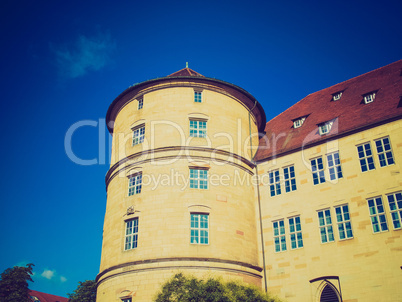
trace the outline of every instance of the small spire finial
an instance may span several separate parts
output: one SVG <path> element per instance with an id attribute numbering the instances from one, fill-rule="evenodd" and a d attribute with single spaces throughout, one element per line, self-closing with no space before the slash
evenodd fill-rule
<path id="1" fill-rule="evenodd" d="M 188 62 L 186 62 L 186 68 L 188 68 Z"/>

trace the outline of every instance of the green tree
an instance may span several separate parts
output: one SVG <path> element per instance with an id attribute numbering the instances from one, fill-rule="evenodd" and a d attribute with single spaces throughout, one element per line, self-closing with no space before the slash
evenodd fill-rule
<path id="1" fill-rule="evenodd" d="M 257 288 L 250 285 L 242 284 L 238 282 L 224 282 L 218 279 L 210 278 L 206 280 L 202 280 L 189 276 L 185 276 L 181 273 L 177 274 L 163 285 L 161 291 L 158 293 L 154 302 L 238 302 L 280 302 L 275 298 L 271 297 Z"/>
<path id="2" fill-rule="evenodd" d="M 71 302 L 96 302 L 96 282 L 92 280 L 87 280 L 83 282 L 80 281 L 78 287 L 77 285 L 77 289 L 71 294 L 68 294 L 69 300 Z"/>
<path id="3" fill-rule="evenodd" d="M 28 294 L 29 291 L 28 286 L 28 281 L 34 282 L 31 277 L 33 275 L 32 268 L 35 265 L 31 263 L 26 265 L 26 267 L 16 266 L 7 269 L 1 274 L 0 287 L 0 302 L 27 302 L 31 301 Z"/>

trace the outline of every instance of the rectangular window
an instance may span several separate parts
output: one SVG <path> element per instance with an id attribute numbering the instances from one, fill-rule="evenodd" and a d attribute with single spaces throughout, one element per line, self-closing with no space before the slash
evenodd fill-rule
<path id="1" fill-rule="evenodd" d="M 208 170 L 204 169 L 190 169 L 190 188 L 201 189 L 208 189 Z"/>
<path id="2" fill-rule="evenodd" d="M 306 118 L 307 117 L 302 117 L 304 118 L 300 118 L 293 121 L 294 123 L 294 128 L 298 128 L 301 127 L 304 122 Z"/>
<path id="3" fill-rule="evenodd" d="M 141 193 L 142 187 L 142 173 L 138 173 L 129 177 L 129 185 L 128 196 L 130 196 Z"/>
<path id="4" fill-rule="evenodd" d="M 371 93 L 369 94 L 368 94 L 364 96 L 364 100 L 365 104 L 367 104 L 373 102 L 375 98 L 375 93 Z"/>
<path id="5" fill-rule="evenodd" d="M 279 170 L 274 170 L 276 171 L 269 172 L 270 188 L 270 192 L 271 196 L 280 195 L 281 193 L 280 181 Z"/>
<path id="6" fill-rule="evenodd" d="M 343 177 L 340 160 L 339 157 L 339 153 L 337 152 L 330 154 L 327 155 L 328 166 L 329 170 L 330 180 L 333 180 L 338 179 Z"/>
<path id="7" fill-rule="evenodd" d="M 143 98 L 139 98 L 141 99 L 138 99 L 138 110 L 142 109 L 143 107 Z"/>
<path id="8" fill-rule="evenodd" d="M 401 229 L 402 227 L 402 192 L 401 192 L 396 193 L 387 195 L 388 200 L 394 229 Z"/>
<path id="9" fill-rule="evenodd" d="M 319 127 L 319 134 L 322 135 L 329 133 L 332 127 L 333 123 L 333 121 L 329 121 L 318 125 Z"/>
<path id="10" fill-rule="evenodd" d="M 125 250 L 129 250 L 132 249 L 137 248 L 138 242 L 138 218 L 136 218 L 125 222 L 126 226 L 125 239 Z"/>
<path id="11" fill-rule="evenodd" d="M 285 183 L 285 191 L 287 192 L 294 191 L 297 189 L 296 184 L 295 175 L 294 166 L 288 166 L 290 167 L 283 168 Z"/>
<path id="12" fill-rule="evenodd" d="M 280 221 L 273 222 L 274 235 L 275 251 L 275 252 L 286 251 L 286 240 L 285 233 L 284 220 L 278 220 Z"/>
<path id="13" fill-rule="evenodd" d="M 375 169 L 375 167 L 371 149 L 371 146 L 369 142 L 368 142 L 361 145 L 357 146 L 358 154 L 360 162 L 362 172 Z"/>
<path id="14" fill-rule="evenodd" d="M 294 249 L 303 247 L 302 231 L 301 230 L 300 216 L 296 216 L 296 217 L 289 218 L 290 239 L 291 243 L 291 248 Z"/>
<path id="15" fill-rule="evenodd" d="M 145 134 L 145 126 L 141 126 L 133 130 L 133 139 L 132 144 L 133 146 L 139 144 L 143 143 Z"/>
<path id="16" fill-rule="evenodd" d="M 191 236 L 190 240 L 191 244 L 209 244 L 208 217 L 210 216 L 207 214 L 191 214 L 191 226 L 190 230 Z"/>
<path id="17" fill-rule="evenodd" d="M 123 297 L 122 302 L 132 302 L 132 299 L 130 298 L 124 298 Z"/>
<path id="18" fill-rule="evenodd" d="M 319 224 L 321 239 L 321 243 L 333 242 L 334 240 L 333 230 L 331 216 L 330 209 L 326 209 L 318 212 Z"/>
<path id="19" fill-rule="evenodd" d="M 196 91 L 194 91 L 194 102 L 199 103 L 203 102 L 202 101 L 202 92 Z"/>
<path id="20" fill-rule="evenodd" d="M 371 220 L 374 234 L 375 233 L 385 231 L 389 230 L 388 229 L 385 213 L 383 204 L 381 196 L 380 197 L 376 197 L 371 199 L 368 199 L 368 203 L 370 215 Z"/>
<path id="21" fill-rule="evenodd" d="M 381 139 L 375 141 L 375 142 L 379 159 L 380 163 L 381 168 L 382 167 L 394 164 L 394 160 L 391 147 L 389 138 L 383 138 Z"/>
<path id="22" fill-rule="evenodd" d="M 206 137 L 206 121 L 196 120 L 190 120 L 190 137 Z"/>
<path id="23" fill-rule="evenodd" d="M 322 183 L 326 182 L 325 181 L 324 170 L 322 158 L 320 156 L 319 158 L 313 159 L 311 161 L 311 166 L 313 178 L 313 181 L 314 185 Z"/>
<path id="24" fill-rule="evenodd" d="M 348 205 L 342 205 L 344 206 L 335 207 L 335 209 L 337 220 L 339 234 L 340 240 L 344 239 L 353 238 L 353 234 L 352 230 Z"/>

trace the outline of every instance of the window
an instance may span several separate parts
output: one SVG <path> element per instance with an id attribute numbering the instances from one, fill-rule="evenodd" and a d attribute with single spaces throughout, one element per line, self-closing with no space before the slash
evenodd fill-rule
<path id="1" fill-rule="evenodd" d="M 194 102 L 199 103 L 203 102 L 202 101 L 202 92 L 198 91 L 194 91 Z"/>
<path id="2" fill-rule="evenodd" d="M 332 95 L 332 101 L 336 101 L 340 99 L 342 95 L 342 92 L 338 92 Z"/>
<path id="3" fill-rule="evenodd" d="M 201 189 L 208 189 L 208 170 L 204 169 L 190 169 L 190 188 Z"/>
<path id="4" fill-rule="evenodd" d="M 209 242 L 208 219 L 209 215 L 207 214 L 191 214 L 190 240 L 191 244 L 208 244 Z"/>
<path id="5" fill-rule="evenodd" d="M 139 98 L 141 99 L 138 99 L 138 110 L 142 109 L 143 107 L 143 98 Z"/>
<path id="6" fill-rule="evenodd" d="M 134 218 L 136 219 L 132 219 L 125 222 L 126 226 L 125 239 L 125 250 L 128 250 L 132 249 L 137 248 L 138 242 L 138 218 Z"/>
<path id="7" fill-rule="evenodd" d="M 279 170 L 274 170 L 276 171 L 269 172 L 270 190 L 270 192 L 271 196 L 280 195 L 281 193 L 280 181 Z"/>
<path id="8" fill-rule="evenodd" d="M 129 177 L 129 185 L 128 196 L 130 196 L 141 193 L 142 185 L 142 173 L 138 173 Z"/>
<path id="9" fill-rule="evenodd" d="M 333 180 L 338 179 L 343 177 L 338 151 L 334 153 L 330 154 L 327 155 L 328 166 L 329 170 L 330 180 Z"/>
<path id="10" fill-rule="evenodd" d="M 123 297 L 122 302 L 132 302 L 132 299 L 130 298 L 124 298 Z"/>
<path id="11" fill-rule="evenodd" d="M 334 121 L 329 121 L 318 125 L 319 129 L 319 134 L 322 135 L 329 133 L 332 127 Z"/>
<path id="12" fill-rule="evenodd" d="M 287 192 L 294 191 L 297 189 L 296 184 L 295 175 L 294 166 L 288 166 L 290 167 L 283 168 L 285 183 L 285 191 Z"/>
<path id="13" fill-rule="evenodd" d="M 306 118 L 307 117 L 301 117 L 303 118 L 299 118 L 293 121 L 294 125 L 294 128 L 298 128 L 301 127 L 304 122 Z"/>
<path id="14" fill-rule="evenodd" d="M 320 156 L 319 158 L 313 159 L 311 161 L 311 166 L 312 170 L 313 180 L 314 185 L 321 184 L 319 183 L 324 183 L 325 181 L 324 171 L 322 159 Z"/>
<path id="15" fill-rule="evenodd" d="M 387 137 L 388 138 L 383 138 L 375 141 L 376 146 L 379 159 L 380 163 L 381 168 L 382 167 L 394 164 L 394 161 L 391 147 L 389 138 Z"/>
<path id="16" fill-rule="evenodd" d="M 334 241 L 333 229 L 332 224 L 330 209 L 326 209 L 318 212 L 319 224 L 320 233 L 321 237 L 321 242 L 324 243 L 330 242 Z"/>
<path id="17" fill-rule="evenodd" d="M 206 121 L 196 120 L 190 120 L 190 137 L 206 137 Z"/>
<path id="18" fill-rule="evenodd" d="M 295 217 L 289 218 L 289 226 L 290 234 L 291 248 L 294 249 L 303 247 L 302 231 L 301 230 L 300 216 Z"/>
<path id="19" fill-rule="evenodd" d="M 338 229 L 339 233 L 339 237 L 341 240 L 344 239 L 353 238 L 353 234 L 351 226 L 350 216 L 349 213 L 348 205 L 342 205 L 344 206 L 335 207 L 335 211 L 337 219 Z"/>
<path id="20" fill-rule="evenodd" d="M 387 195 L 388 200 L 394 229 L 401 229 L 402 227 L 402 192 L 401 192 L 396 193 Z"/>
<path id="21" fill-rule="evenodd" d="M 274 235 L 275 251 L 275 252 L 286 251 L 286 240 L 285 233 L 284 220 L 278 220 L 280 221 L 273 222 Z"/>
<path id="22" fill-rule="evenodd" d="M 385 231 L 389 230 L 388 229 L 385 213 L 383 204 L 381 196 L 380 197 L 376 197 L 368 200 L 369 211 L 373 229 L 374 234 L 375 233 Z"/>
<path id="23" fill-rule="evenodd" d="M 364 100 L 365 104 L 367 104 L 373 102 L 375 98 L 375 94 L 374 92 L 369 94 L 368 94 L 364 96 Z"/>
<path id="24" fill-rule="evenodd" d="M 357 146 L 358 154 L 360 162 L 362 172 L 375 169 L 375 167 L 372 154 L 371 147 L 369 142 L 368 142 L 361 145 Z"/>
<path id="25" fill-rule="evenodd" d="M 145 134 L 145 126 L 143 125 L 137 128 L 133 129 L 133 140 L 132 145 L 135 146 L 135 145 L 143 143 Z"/>

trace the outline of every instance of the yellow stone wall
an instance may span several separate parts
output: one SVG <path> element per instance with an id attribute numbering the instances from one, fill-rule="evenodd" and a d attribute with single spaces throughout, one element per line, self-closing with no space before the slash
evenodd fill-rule
<path id="1" fill-rule="evenodd" d="M 386 194 L 402 191 L 401 169 L 402 165 L 402 122 L 399 120 L 300 151 L 259 164 L 260 185 L 263 223 L 263 230 L 268 286 L 268 290 L 289 301 L 319 301 L 321 282 L 310 283 L 309 280 L 325 276 L 338 276 L 344 302 L 387 301 L 400 301 L 402 294 L 402 275 L 401 271 L 402 247 L 402 229 L 394 230 Z M 322 155 L 325 169 L 327 165 L 326 154 L 339 150 L 343 175 L 338 181 L 330 182 L 327 170 L 325 183 L 314 185 L 309 160 Z M 294 164 L 296 175 L 297 190 L 286 194 L 283 179 L 281 184 L 282 194 L 270 197 L 268 172 L 279 168 L 283 178 L 283 167 Z M 389 231 L 373 234 L 367 199 L 382 195 Z M 353 239 L 339 240 L 334 207 L 345 204 L 349 205 L 353 234 Z M 317 211 L 330 208 L 335 238 L 335 242 L 321 243 Z M 396 164 L 381 168 L 373 140 L 389 136 Z M 376 169 L 371 171 L 361 172 L 356 146 L 366 142 L 371 143 Z M 300 215 L 304 247 L 291 250 L 290 245 L 288 218 Z M 273 222 L 280 219 L 285 219 L 287 250 L 282 252 L 274 252 Z M 330 282 L 339 290 L 338 281 L 331 278 Z"/>
<path id="2" fill-rule="evenodd" d="M 141 93 L 144 103 L 143 109 L 138 110 L 136 96 L 118 114 L 114 125 L 111 167 L 107 177 L 107 204 L 104 225 L 101 265 L 98 280 L 98 301 L 119 301 L 124 296 L 134 296 L 133 301 L 151 301 L 161 284 L 175 272 L 183 271 L 199 276 L 211 275 L 238 279 L 261 286 L 261 272 L 257 241 L 257 224 L 253 183 L 253 166 L 249 161 L 249 125 L 248 108 L 232 96 L 202 86 L 202 103 L 194 103 L 194 87 L 162 87 Z M 190 216 L 192 212 L 209 214 L 209 245 L 190 244 Z M 139 217 L 138 248 L 124 251 L 125 220 Z M 200 167 L 208 169 L 209 179 L 209 189 L 194 189 L 189 186 L 189 167 Z M 207 120 L 207 138 L 189 138 L 189 121 L 191 117 Z M 128 197 L 128 174 L 142 171 L 143 180 L 142 193 Z M 132 127 L 145 124 L 145 142 L 132 147 Z M 251 133 L 257 133 L 257 127 L 253 116 Z M 134 206 L 135 214 L 127 214 L 127 208 Z M 252 145 L 257 146 L 258 139 L 255 135 Z"/>

